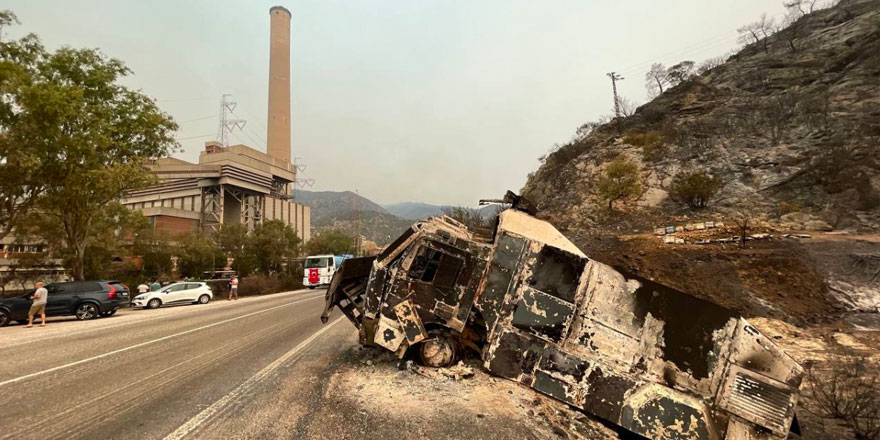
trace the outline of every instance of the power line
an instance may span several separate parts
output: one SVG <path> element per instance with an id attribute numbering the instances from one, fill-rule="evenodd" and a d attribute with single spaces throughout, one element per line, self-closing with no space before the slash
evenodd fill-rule
<path id="1" fill-rule="evenodd" d="M 196 101 L 200 101 L 216 99 L 213 97 L 205 97 L 203 98 L 186 98 L 172 99 L 168 99 L 156 100 L 156 102 L 175 102 Z"/>
<path id="2" fill-rule="evenodd" d="M 216 118 L 219 116 L 215 114 L 214 115 L 210 115 L 203 117 L 182 121 L 178 121 L 178 124 L 180 124 L 192 122 L 209 119 Z"/>
<path id="3" fill-rule="evenodd" d="M 215 136 L 215 134 L 211 133 L 213 134 L 208 134 L 204 135 L 196 136 L 181 138 L 175 138 L 175 140 L 185 140 L 201 138 L 213 136 Z"/>

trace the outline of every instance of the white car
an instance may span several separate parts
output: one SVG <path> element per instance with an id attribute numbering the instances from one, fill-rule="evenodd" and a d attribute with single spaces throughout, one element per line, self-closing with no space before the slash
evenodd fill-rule
<path id="1" fill-rule="evenodd" d="M 132 301 L 132 306 L 152 309 L 156 309 L 163 305 L 189 303 L 207 304 L 213 297 L 213 293 L 209 285 L 203 282 L 178 282 L 162 287 L 159 290 L 137 295 Z"/>

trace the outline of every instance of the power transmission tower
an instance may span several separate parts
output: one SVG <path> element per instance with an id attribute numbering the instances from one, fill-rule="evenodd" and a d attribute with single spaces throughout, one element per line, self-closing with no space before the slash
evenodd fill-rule
<path id="1" fill-rule="evenodd" d="M 620 110 L 619 99 L 616 86 L 616 81 L 626 79 L 615 72 L 611 72 L 606 75 L 611 78 L 612 82 L 614 103 L 615 118 L 617 121 L 617 127 L 619 133 L 621 131 Z"/>
<path id="2" fill-rule="evenodd" d="M 233 112 L 238 103 L 228 100 L 233 95 L 227 94 L 223 94 L 221 98 L 220 113 L 220 122 L 219 122 L 217 138 L 223 147 L 228 147 L 228 135 L 237 128 L 241 132 L 244 128 L 247 120 L 239 119 L 227 119 L 227 112 Z"/>

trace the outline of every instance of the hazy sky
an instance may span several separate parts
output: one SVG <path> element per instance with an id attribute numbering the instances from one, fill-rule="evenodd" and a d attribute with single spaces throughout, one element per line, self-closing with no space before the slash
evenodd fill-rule
<path id="1" fill-rule="evenodd" d="M 644 74 L 652 62 L 674 63 L 684 59 L 698 61 L 727 53 L 736 46 L 736 28 L 759 17 L 762 12 L 782 17 L 781 1 L 756 0 L 524 1 L 322 0 L 302 1 L 196 0 L 6 0 L 1 8 L 14 10 L 23 24 L 11 33 L 36 32 L 47 46 L 98 47 L 108 55 L 124 60 L 135 72 L 125 83 L 150 95 L 180 123 L 181 159 L 195 161 L 205 142 L 216 136 L 221 93 L 231 93 L 238 103 L 237 116 L 248 121 L 244 132 L 233 135 L 231 143 L 244 143 L 265 152 L 268 61 L 269 7 L 279 3 L 292 11 L 292 67 L 293 155 L 307 165 L 304 175 L 315 179 L 315 190 L 355 190 L 381 204 L 405 201 L 473 205 L 480 198 L 501 196 L 506 189 L 520 190 L 528 173 L 538 168 L 537 158 L 555 144 L 568 140 L 578 125 L 612 111 L 611 83 L 605 72 L 619 71 L 627 78 L 618 85 L 622 95 L 639 102 L 645 102 Z"/>

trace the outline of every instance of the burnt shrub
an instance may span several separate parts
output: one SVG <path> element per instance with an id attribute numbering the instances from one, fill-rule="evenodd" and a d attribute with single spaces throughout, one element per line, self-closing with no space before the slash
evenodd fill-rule
<path id="1" fill-rule="evenodd" d="M 703 171 L 698 171 L 694 172 L 682 172 L 674 177 L 670 190 L 670 197 L 675 201 L 686 205 L 692 209 L 701 209 L 706 207 L 711 199 L 719 191 L 723 184 L 720 177 L 714 177 Z"/>
<path id="2" fill-rule="evenodd" d="M 826 368 L 820 369 L 814 364 L 807 364 L 807 377 L 810 387 L 810 395 L 817 406 L 819 417 L 842 420 L 853 432 L 857 440 L 874 440 L 880 438 L 880 375 L 875 374 L 879 365 L 868 357 L 851 349 L 844 349 L 836 353 Z"/>

